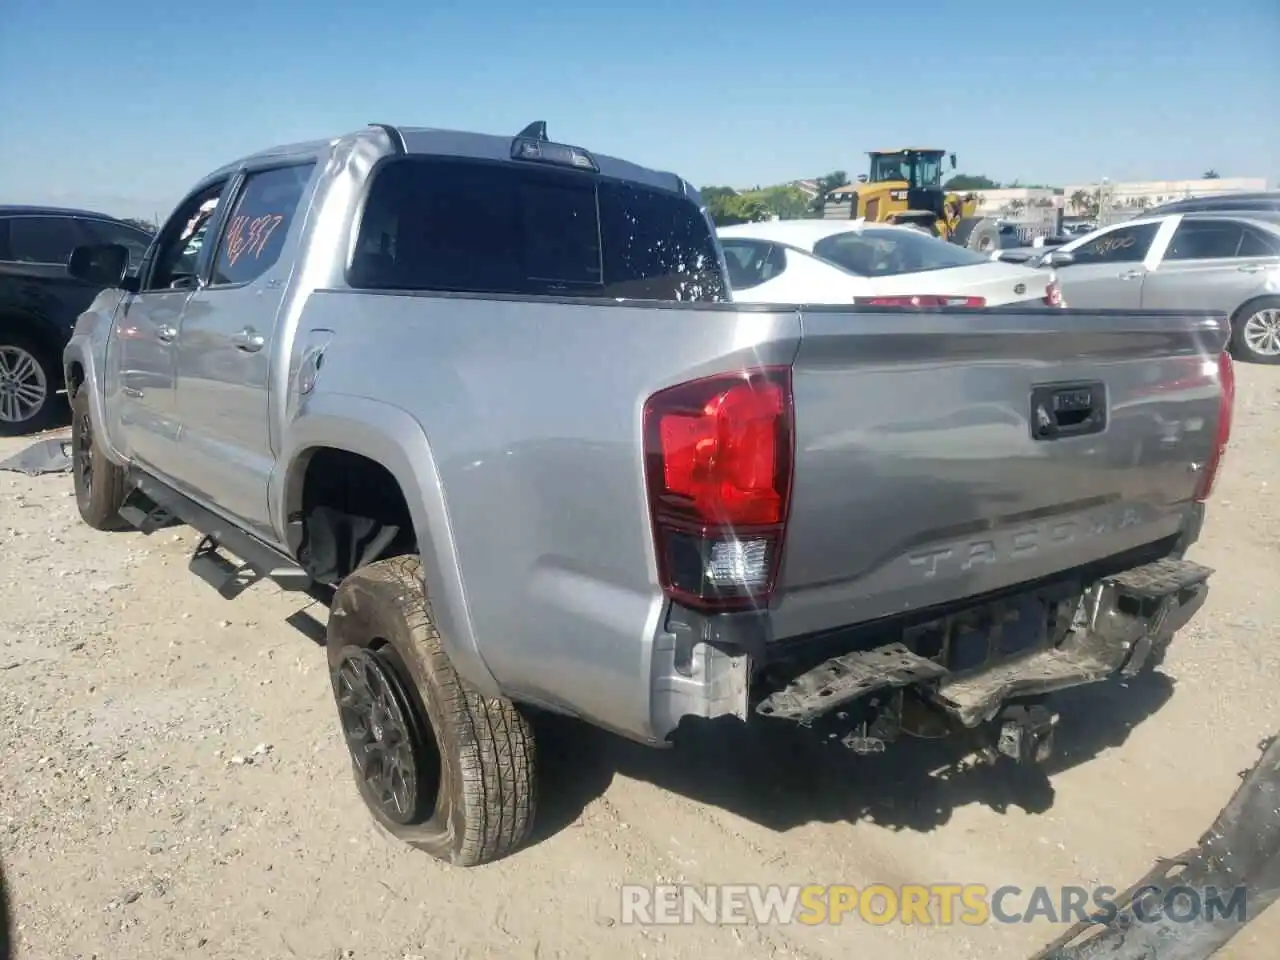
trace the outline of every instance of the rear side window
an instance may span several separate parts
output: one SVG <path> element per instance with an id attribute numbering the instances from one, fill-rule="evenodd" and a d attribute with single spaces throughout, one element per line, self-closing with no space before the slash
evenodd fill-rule
<path id="1" fill-rule="evenodd" d="M 79 231 L 75 220 L 69 217 L 22 216 L 9 219 L 9 260 L 37 264 L 66 264 L 74 247 L 90 239 Z"/>
<path id="2" fill-rule="evenodd" d="M 1251 226 L 1244 226 L 1244 234 L 1238 254 L 1241 257 L 1267 257 L 1280 256 L 1280 234 L 1267 233 Z"/>
<path id="3" fill-rule="evenodd" d="M 745 290 L 757 286 L 780 275 L 786 268 L 785 252 L 779 247 L 762 241 L 736 238 L 725 238 L 721 242 L 725 255 L 729 284 L 733 290 Z"/>
<path id="4" fill-rule="evenodd" d="M 860 276 L 872 277 L 889 276 L 989 263 L 989 257 L 920 232 L 908 229 L 888 230 L 863 229 L 826 237 L 814 244 L 814 255 Z"/>
<path id="5" fill-rule="evenodd" d="M 248 174 L 231 211 L 214 264 L 210 285 L 235 285 L 249 283 L 268 271 L 278 260 L 314 166 L 310 163 L 253 172 Z"/>
<path id="6" fill-rule="evenodd" d="M 1235 258 L 1244 234 L 1241 225 L 1227 221 L 1217 221 L 1205 220 L 1199 221 L 1183 220 L 1177 228 L 1164 259 L 1169 260 L 1193 260 Z"/>
<path id="7" fill-rule="evenodd" d="M 348 278 L 354 287 L 530 296 L 572 296 L 666 300 L 720 301 L 727 298 L 717 252 L 707 221 L 693 202 L 671 193 L 577 171 L 529 165 L 434 157 L 410 157 L 387 161 L 372 179 Z"/>
<path id="8" fill-rule="evenodd" d="M 1157 221 L 1137 225 L 1118 227 L 1099 235 L 1070 251 L 1073 255 L 1073 264 L 1094 264 L 1140 262 L 1144 259 L 1160 226 Z"/>

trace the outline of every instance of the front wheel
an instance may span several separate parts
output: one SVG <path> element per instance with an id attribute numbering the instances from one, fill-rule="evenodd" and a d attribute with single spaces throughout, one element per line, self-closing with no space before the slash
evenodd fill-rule
<path id="1" fill-rule="evenodd" d="M 1263 364 L 1280 364 L 1280 297 L 1265 297 L 1247 304 L 1238 311 L 1232 320 L 1231 353 L 1242 361 Z"/>
<path id="2" fill-rule="evenodd" d="M 395 557 L 365 566 L 344 579 L 333 597 L 326 642 L 332 687 L 358 790 L 376 821 L 391 834 L 441 860 L 462 866 L 473 866 L 500 859 L 520 846 L 530 834 L 536 801 L 536 758 L 533 733 L 527 717 L 509 700 L 483 697 L 463 684 L 446 655 L 423 588 L 420 561 L 415 557 Z"/>
<path id="3" fill-rule="evenodd" d="M 72 421 L 71 437 L 73 485 L 78 509 L 83 521 L 96 530 L 117 530 L 127 526 L 119 512 L 127 494 L 124 470 L 108 459 L 96 437 L 89 404 L 88 384 L 81 384 L 71 399 Z"/>

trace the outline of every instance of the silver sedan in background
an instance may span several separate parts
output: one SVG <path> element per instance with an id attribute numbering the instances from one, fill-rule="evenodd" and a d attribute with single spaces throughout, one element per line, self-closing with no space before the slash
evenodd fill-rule
<path id="1" fill-rule="evenodd" d="M 1202 309 L 1225 312 L 1232 320 L 1231 352 L 1238 360 L 1280 365 L 1280 216 L 1268 213 L 1203 212 L 1141 217 L 1098 230 L 1045 253 L 1040 264 L 1054 267 L 1065 304 L 1068 308 L 1157 309 Z"/>

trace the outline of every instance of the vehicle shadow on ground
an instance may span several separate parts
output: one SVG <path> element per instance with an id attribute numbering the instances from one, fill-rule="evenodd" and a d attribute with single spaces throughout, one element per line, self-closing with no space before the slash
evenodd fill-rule
<path id="1" fill-rule="evenodd" d="M 536 719 L 541 773 L 539 816 L 533 843 L 546 839 L 576 820 L 585 806 L 604 793 L 617 775 L 645 781 L 693 800 L 718 807 L 780 832 L 811 822 L 871 822 L 891 830 L 931 831 L 947 824 L 956 808 L 978 803 L 1004 814 L 1012 806 L 1033 814 L 1045 813 L 1055 801 L 1051 775 L 1089 761 L 1105 750 L 1122 745 L 1137 725 L 1160 709 L 1173 693 L 1173 680 L 1162 672 L 1148 672 L 1130 681 L 1108 681 L 1057 695 L 1051 702 L 1061 713 L 1054 756 L 1042 766 L 955 764 L 958 751 L 954 742 L 902 739 L 881 756 L 859 758 L 837 743 L 822 744 L 806 731 L 778 726 L 744 726 L 734 721 L 704 723 L 683 731 L 676 749 L 659 751 L 626 741 L 582 723 L 549 715 Z"/>

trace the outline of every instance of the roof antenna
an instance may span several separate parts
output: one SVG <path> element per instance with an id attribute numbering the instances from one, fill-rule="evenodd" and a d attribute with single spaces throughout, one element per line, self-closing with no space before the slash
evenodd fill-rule
<path id="1" fill-rule="evenodd" d="M 541 120 L 532 122 L 528 125 L 517 135 L 517 139 L 530 139 L 548 143 L 547 128 L 546 122 Z"/>

